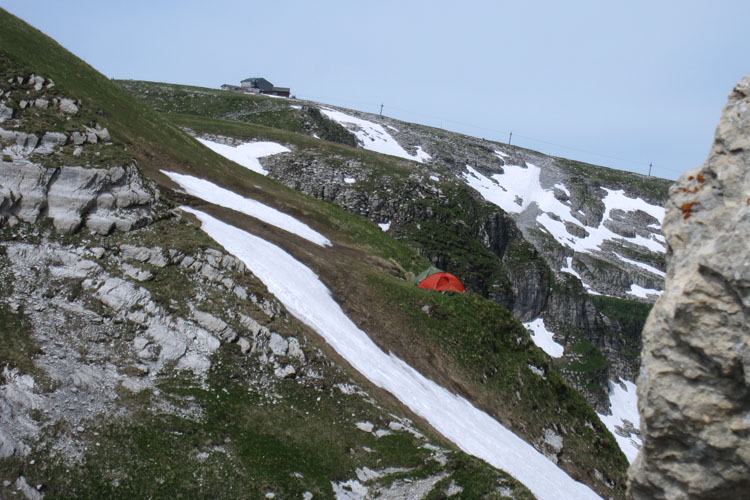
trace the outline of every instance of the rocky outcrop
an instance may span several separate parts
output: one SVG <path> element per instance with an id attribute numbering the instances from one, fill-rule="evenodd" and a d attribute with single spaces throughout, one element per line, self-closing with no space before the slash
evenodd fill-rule
<path id="1" fill-rule="evenodd" d="M 686 172 L 672 189 L 663 229 L 671 250 L 668 261 L 666 290 L 649 317 L 645 330 L 642 369 L 638 384 L 639 405 L 644 445 L 629 472 L 629 492 L 633 499 L 714 499 L 747 498 L 750 493 L 750 306 L 750 133 L 750 78 L 749 74 L 735 88 L 723 113 L 708 160 L 703 167 Z"/>
<path id="2" fill-rule="evenodd" d="M 114 229 L 127 230 L 143 225 L 153 219 L 153 205 L 158 201 L 158 192 L 143 179 L 135 165 L 99 169 L 70 166 L 47 168 L 24 161 L 4 162 L 0 163 L 0 222 L 19 220 L 25 222 L 36 222 L 40 217 L 50 216 L 56 229 L 65 232 L 74 232 L 83 225 L 95 233 L 106 234 Z"/>
<path id="3" fill-rule="evenodd" d="M 279 303 L 250 293 L 234 281 L 248 274 L 243 263 L 233 256 L 211 249 L 189 255 L 174 249 L 125 245 L 109 248 L 65 245 L 45 238 L 39 244 L 31 244 L 12 240 L 0 242 L 0 281 L 14 283 L 13 292 L 6 296 L 0 290 L 0 310 L 5 308 L 25 318 L 27 332 L 38 346 L 31 375 L 5 365 L 0 370 L 0 460 L 13 455 L 26 457 L 33 448 L 29 445 L 50 425 L 64 421 L 71 434 L 64 433 L 51 443 L 54 450 L 68 459 L 77 459 L 84 451 L 80 446 L 81 435 L 92 417 L 117 415 L 123 411 L 118 402 L 118 396 L 156 390 L 160 379 L 178 373 L 204 380 L 212 363 L 212 356 L 221 344 L 236 343 L 243 354 L 256 355 L 274 376 L 265 377 L 267 386 L 277 379 L 306 374 L 304 347 L 297 338 L 283 336 L 262 324 L 283 314 Z M 209 292 L 203 297 L 196 293 L 181 315 L 174 300 L 166 307 L 160 305 L 150 291 L 128 279 L 128 268 L 143 270 L 146 266 L 162 277 L 180 275 L 186 278 L 181 282 Z M 254 314 L 254 318 L 241 313 L 242 321 L 229 326 L 232 316 L 207 296 L 233 296 L 248 304 L 241 311 Z M 26 235 L 30 228 L 19 224 L 19 235 Z M 44 420 L 35 419 L 34 412 L 44 414 Z"/>

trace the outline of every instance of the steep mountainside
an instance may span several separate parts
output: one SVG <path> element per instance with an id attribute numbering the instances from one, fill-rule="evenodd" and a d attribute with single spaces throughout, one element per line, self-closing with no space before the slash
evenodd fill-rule
<path id="1" fill-rule="evenodd" d="M 166 114 L 172 122 L 201 137 L 209 147 L 238 161 L 258 162 L 244 143 L 268 139 L 287 145 L 289 152 L 262 158 L 257 168 L 295 189 L 335 203 L 374 222 L 439 267 L 460 276 L 471 290 L 502 304 L 529 327 L 554 336 L 554 342 L 566 348 L 555 364 L 601 413 L 608 414 L 613 393 L 635 380 L 639 368 L 640 332 L 652 302 L 663 288 L 665 242 L 659 228 L 668 181 L 547 156 L 536 152 L 382 117 L 309 102 L 241 95 L 223 91 L 125 80 L 123 86 Z M 356 149 L 316 139 L 312 115 L 348 128 L 358 143 Z M 316 141 L 300 136 L 299 132 L 312 136 Z M 623 421 L 623 439 L 629 434 Z M 367 150 L 392 156 L 372 155 Z"/>
<path id="2" fill-rule="evenodd" d="M 416 235 L 400 243 L 364 218 L 300 193 L 211 151 L 33 28 L 0 10 L 0 275 L 0 422 L 0 492 L 1 496 L 121 498 L 146 497 L 413 498 L 566 498 L 623 497 L 626 459 L 598 416 L 506 308 L 477 294 L 447 296 L 418 289 L 406 279 L 429 265 L 408 243 L 431 259 L 418 243 L 420 219 L 413 220 Z M 433 194 L 452 212 L 454 199 L 483 217 L 470 230 L 508 231 L 505 255 L 550 280 L 555 276 L 508 216 L 475 198 L 466 187 L 436 184 Z M 428 185 L 414 176 L 412 163 L 278 129 L 256 128 L 254 134 L 295 148 L 293 154 L 329 152 L 399 180 L 397 187 Z M 345 142 L 348 132 L 320 114 L 312 132 Z M 491 261 L 487 252 L 478 254 L 498 270 L 487 290 L 506 279 L 512 291 L 515 265 Z M 428 222 L 431 206 L 414 203 L 414 212 Z M 279 145 L 265 145 L 257 156 L 280 151 Z M 222 135 L 239 125 L 233 122 L 220 122 Z M 469 258 L 456 245 L 455 263 Z M 219 126 L 200 118 L 193 128 Z M 473 287 L 485 286 L 478 271 Z M 467 231 L 469 243 L 481 240 Z"/>

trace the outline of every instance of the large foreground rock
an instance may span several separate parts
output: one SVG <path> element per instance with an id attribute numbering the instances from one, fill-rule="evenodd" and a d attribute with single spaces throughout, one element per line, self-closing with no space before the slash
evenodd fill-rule
<path id="1" fill-rule="evenodd" d="M 705 166 L 684 174 L 672 189 L 663 229 L 672 251 L 669 258 L 665 292 L 652 311 L 643 333 L 644 348 L 638 394 L 644 446 L 629 472 L 629 494 L 636 499 L 729 499 L 750 498 L 750 78 L 749 74 L 734 89 L 716 132 L 715 142 Z"/>

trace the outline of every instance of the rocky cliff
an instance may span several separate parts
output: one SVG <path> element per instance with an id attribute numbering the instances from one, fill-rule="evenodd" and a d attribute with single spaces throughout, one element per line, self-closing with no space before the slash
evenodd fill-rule
<path id="1" fill-rule="evenodd" d="M 642 369 L 638 384 L 639 404 L 644 445 L 629 472 L 629 492 L 633 499 L 714 499 L 747 498 L 750 494 L 750 307 L 750 108 L 750 78 L 749 74 L 735 87 L 724 110 L 708 160 L 702 167 L 686 172 L 671 190 L 663 229 L 671 250 L 667 265 L 666 291 L 654 308 L 644 328 Z"/>

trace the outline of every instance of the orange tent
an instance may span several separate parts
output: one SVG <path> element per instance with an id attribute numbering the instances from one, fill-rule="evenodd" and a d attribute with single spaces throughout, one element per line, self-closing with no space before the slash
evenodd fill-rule
<path id="1" fill-rule="evenodd" d="M 460 293 L 465 292 L 465 288 L 459 279 L 450 273 L 440 272 L 429 276 L 420 282 L 418 286 L 424 289 L 436 290 L 442 292 L 458 292 Z"/>

